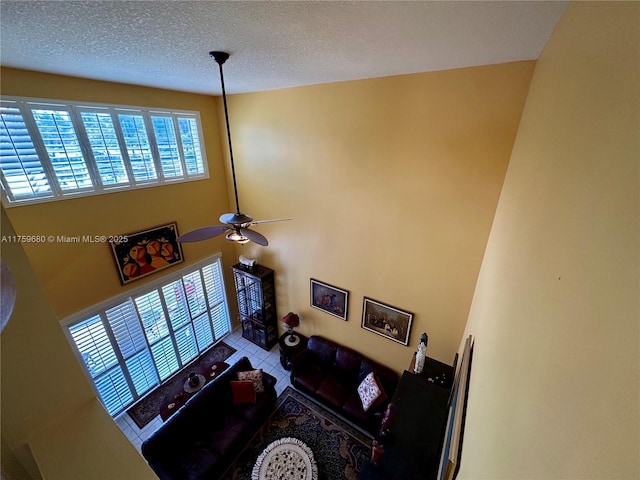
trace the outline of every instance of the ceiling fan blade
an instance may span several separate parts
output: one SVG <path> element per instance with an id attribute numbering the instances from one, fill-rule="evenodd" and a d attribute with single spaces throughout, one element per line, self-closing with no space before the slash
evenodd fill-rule
<path id="1" fill-rule="evenodd" d="M 264 246 L 268 246 L 268 240 L 261 234 L 252 230 L 245 228 L 240 228 L 240 233 L 247 238 L 252 241 L 260 245 Z"/>
<path id="2" fill-rule="evenodd" d="M 186 233 L 178 237 L 177 240 L 180 242 L 195 242 L 204 240 L 212 238 L 217 236 L 227 231 L 230 228 L 227 226 L 222 225 L 218 226 L 213 226 L 203 227 Z"/>
<path id="3" fill-rule="evenodd" d="M 251 224 L 256 224 L 273 222 L 286 221 L 292 220 L 289 218 L 284 218 L 280 219 L 259 220 L 251 222 Z"/>

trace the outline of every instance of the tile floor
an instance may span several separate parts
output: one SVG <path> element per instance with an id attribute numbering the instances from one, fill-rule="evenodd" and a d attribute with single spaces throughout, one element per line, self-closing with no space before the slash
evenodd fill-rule
<path id="1" fill-rule="evenodd" d="M 290 372 L 281 367 L 280 360 L 279 347 L 277 343 L 270 351 L 266 351 L 252 343 L 242 337 L 241 329 L 237 329 L 222 340 L 237 351 L 225 361 L 231 365 L 244 356 L 247 356 L 254 368 L 261 368 L 266 372 L 272 375 L 277 379 L 276 388 L 278 395 L 282 393 L 286 387 L 290 385 L 289 376 Z M 159 428 L 163 423 L 159 415 L 143 428 L 139 428 L 126 412 L 115 418 L 116 422 L 135 447 L 140 453 L 140 447 L 143 441 Z"/>

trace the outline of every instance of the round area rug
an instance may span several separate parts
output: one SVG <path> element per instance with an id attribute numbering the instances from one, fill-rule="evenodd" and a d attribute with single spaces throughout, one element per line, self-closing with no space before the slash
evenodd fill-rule
<path id="1" fill-rule="evenodd" d="M 290 437 L 286 437 L 274 441 L 266 447 L 257 459 L 252 472 L 252 480 L 318 480 L 318 475 L 317 466 L 311 449 L 303 442 L 296 438 Z"/>

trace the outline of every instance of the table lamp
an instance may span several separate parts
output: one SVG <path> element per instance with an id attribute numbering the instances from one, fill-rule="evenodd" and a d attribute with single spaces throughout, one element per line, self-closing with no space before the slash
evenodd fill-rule
<path id="1" fill-rule="evenodd" d="M 285 342 L 288 346 L 292 346 L 296 345 L 300 342 L 300 338 L 293 333 L 293 329 L 299 326 L 299 316 L 293 312 L 289 312 L 288 314 L 283 317 L 282 321 L 284 327 L 289 335 L 285 338 Z"/>

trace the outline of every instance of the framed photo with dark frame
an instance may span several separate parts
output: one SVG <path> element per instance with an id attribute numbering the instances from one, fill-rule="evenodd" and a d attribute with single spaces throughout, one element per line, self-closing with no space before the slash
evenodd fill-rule
<path id="1" fill-rule="evenodd" d="M 174 222 L 141 231 L 114 237 L 110 243 L 122 285 L 130 283 L 184 261 L 181 245 L 177 240 L 178 235 L 177 224 Z"/>
<path id="2" fill-rule="evenodd" d="M 413 317 L 412 313 L 398 309 L 389 305 L 382 303 L 364 296 L 362 322 L 361 327 L 372 332 L 395 341 L 404 345 L 408 345 Z"/>
<path id="3" fill-rule="evenodd" d="M 312 278 L 310 281 L 310 300 L 311 306 L 337 317 L 344 321 L 347 321 L 348 301 L 349 292 L 339 288 L 319 281 Z"/>

